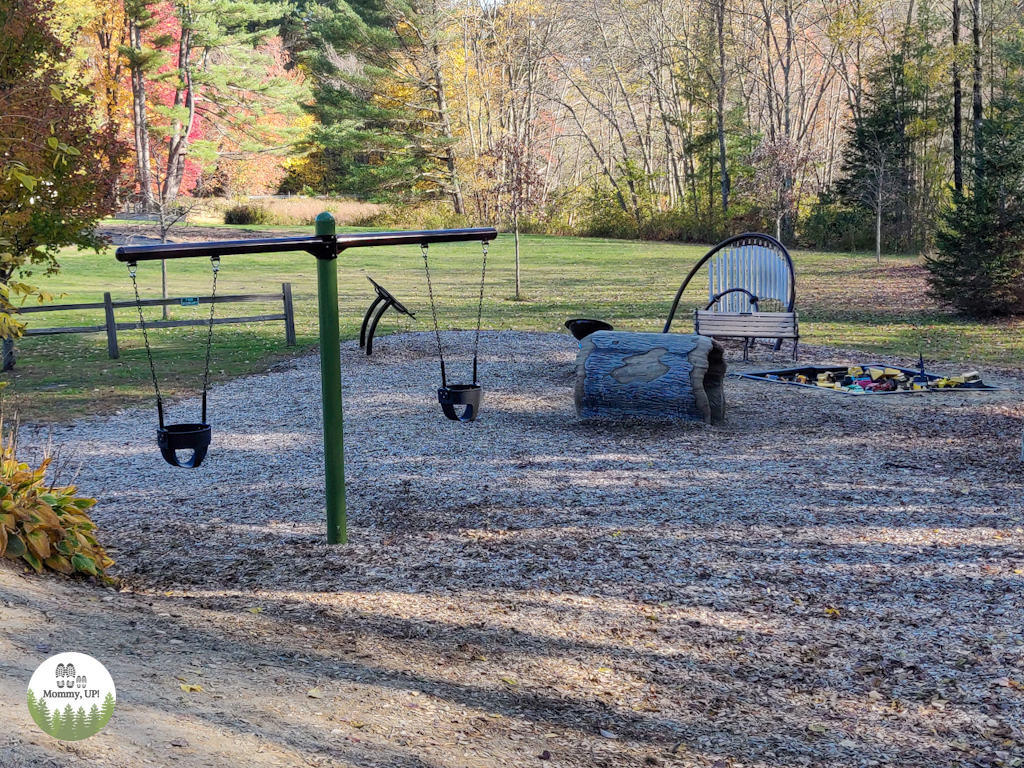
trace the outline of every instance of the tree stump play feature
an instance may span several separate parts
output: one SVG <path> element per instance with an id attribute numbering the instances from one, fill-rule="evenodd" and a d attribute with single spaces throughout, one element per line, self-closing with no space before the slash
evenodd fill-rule
<path id="1" fill-rule="evenodd" d="M 650 418 L 702 421 L 707 424 L 721 424 L 724 420 L 725 402 L 723 384 L 727 368 L 722 345 L 710 338 L 692 334 L 643 333 L 600 331 L 583 338 L 577 358 L 577 375 L 575 387 L 575 402 L 577 414 L 582 417 L 623 415 Z"/>

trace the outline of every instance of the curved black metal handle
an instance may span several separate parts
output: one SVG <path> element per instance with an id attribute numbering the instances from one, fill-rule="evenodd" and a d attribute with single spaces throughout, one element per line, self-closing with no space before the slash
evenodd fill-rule
<path id="1" fill-rule="evenodd" d="M 715 295 L 704 308 L 706 310 L 710 309 L 715 304 L 723 297 L 734 292 L 740 292 L 746 294 L 754 308 L 754 312 L 759 311 L 759 298 L 747 289 L 739 288 L 732 288 Z"/>

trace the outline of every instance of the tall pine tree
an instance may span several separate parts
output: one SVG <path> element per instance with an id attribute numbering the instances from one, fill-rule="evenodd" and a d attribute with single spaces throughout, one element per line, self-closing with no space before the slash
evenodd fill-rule
<path id="1" fill-rule="evenodd" d="M 933 295 L 968 314 L 983 317 L 1024 313 L 1024 40 L 1004 50 L 1005 74 L 998 84 L 997 96 L 989 106 L 989 116 L 982 119 L 979 125 L 970 190 L 954 194 L 953 203 L 945 214 L 937 239 L 937 251 L 927 261 Z"/>
<path id="2" fill-rule="evenodd" d="M 893 53 L 883 59 L 868 76 L 868 90 L 861 114 L 854 119 L 848 130 L 849 141 L 843 158 L 842 175 L 834 187 L 838 198 L 849 206 L 870 211 L 875 223 L 876 257 L 880 257 L 884 242 L 898 250 L 907 250 L 910 245 L 910 215 L 909 205 L 913 191 L 911 168 L 913 157 L 908 129 L 918 116 L 917 95 L 914 91 L 912 78 L 908 78 L 903 53 Z"/>
<path id="3" fill-rule="evenodd" d="M 387 197 L 424 193 L 449 196 L 457 214 L 464 208 L 441 59 L 445 33 L 445 11 L 437 0 L 326 0 L 308 6 L 303 60 L 315 79 L 313 113 L 320 124 L 313 136 L 329 169 L 328 191 Z"/>

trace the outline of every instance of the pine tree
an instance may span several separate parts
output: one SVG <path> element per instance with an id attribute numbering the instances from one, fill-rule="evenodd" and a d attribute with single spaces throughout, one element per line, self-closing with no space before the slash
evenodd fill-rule
<path id="1" fill-rule="evenodd" d="M 59 708 L 55 708 L 52 714 L 48 732 L 56 738 L 61 738 L 61 735 L 64 725 L 63 717 Z"/>
<path id="2" fill-rule="evenodd" d="M 62 725 L 59 738 L 66 740 L 72 740 L 76 737 L 74 736 L 75 722 L 75 715 L 70 703 L 66 704 L 62 714 Z"/>
<path id="3" fill-rule="evenodd" d="M 1024 82 L 1024 45 L 1024 41 L 1005 53 L 1006 62 L 1016 62 L 1017 67 L 1009 67 L 998 96 L 990 106 L 990 117 L 981 120 L 972 171 L 973 183 L 969 192 L 954 193 L 953 204 L 944 214 L 941 228 L 937 235 L 937 252 L 927 259 L 932 292 L 936 297 L 973 316 L 984 317 L 1024 313 Z"/>
<path id="4" fill-rule="evenodd" d="M 108 692 L 104 700 L 100 716 L 99 724 L 99 728 L 104 727 L 109 721 L 113 713 L 115 704 L 115 700 L 112 694 Z"/>
<path id="5" fill-rule="evenodd" d="M 37 701 L 37 715 L 39 716 L 34 715 L 33 718 L 39 727 L 46 729 L 50 727 L 51 719 L 51 714 L 45 698 L 41 697 Z"/>
<path id="6" fill-rule="evenodd" d="M 876 256 L 880 257 L 884 241 L 890 241 L 899 251 L 909 248 L 910 201 L 913 193 L 912 167 L 913 155 L 908 129 L 918 117 L 917 94 L 912 79 L 907 76 L 904 56 L 895 52 L 882 61 L 868 76 L 868 91 L 862 113 L 854 120 L 848 130 L 849 142 L 843 158 L 842 175 L 834 187 L 838 197 L 848 205 L 870 211 L 875 221 Z"/>
<path id="7" fill-rule="evenodd" d="M 321 126 L 313 135 L 329 168 L 327 176 L 331 191 L 389 197 L 407 195 L 414 190 L 450 195 L 456 214 L 464 211 L 440 52 L 444 33 L 442 13 L 435 0 L 327 0 L 310 8 L 303 61 L 315 78 L 313 112 Z"/>
<path id="8" fill-rule="evenodd" d="M 27 703 L 29 711 L 34 721 L 41 726 L 40 719 L 40 712 L 39 701 L 30 687 L 27 696 Z"/>
<path id="9" fill-rule="evenodd" d="M 93 703 L 88 717 L 89 729 L 89 736 L 99 732 L 102 728 L 101 719 L 101 714 L 97 704 Z"/>

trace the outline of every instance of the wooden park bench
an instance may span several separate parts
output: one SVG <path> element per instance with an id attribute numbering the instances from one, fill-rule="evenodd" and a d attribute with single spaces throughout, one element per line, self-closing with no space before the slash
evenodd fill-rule
<path id="1" fill-rule="evenodd" d="M 758 338 L 789 339 L 793 340 L 793 360 L 797 359 L 799 335 L 798 321 L 796 312 L 720 312 L 705 309 L 694 311 L 694 329 L 696 334 L 717 338 L 744 338 L 743 358 L 746 362 L 748 358 L 748 350 L 752 340 Z"/>
<path id="2" fill-rule="evenodd" d="M 668 333 L 684 291 L 703 266 L 707 263 L 708 301 L 705 307 L 695 311 L 695 334 L 720 338 L 744 338 L 744 360 L 747 360 L 749 346 L 758 338 L 774 339 L 777 351 L 784 339 L 791 339 L 794 343 L 793 356 L 796 360 L 799 335 L 795 305 L 795 273 L 790 255 L 782 243 L 767 234 L 747 233 L 727 239 L 715 246 L 691 269 L 675 296 L 663 332 Z"/>

